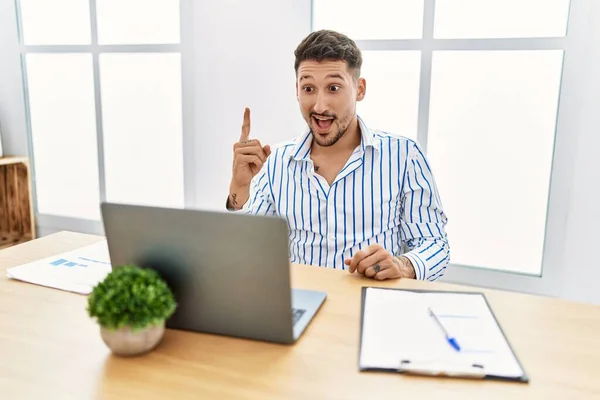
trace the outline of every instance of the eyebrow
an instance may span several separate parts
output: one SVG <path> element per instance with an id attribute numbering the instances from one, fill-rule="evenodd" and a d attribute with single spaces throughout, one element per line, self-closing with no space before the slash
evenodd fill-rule
<path id="1" fill-rule="evenodd" d="M 337 78 L 343 80 L 344 80 L 344 78 L 341 74 L 337 73 L 331 73 L 333 74 L 329 74 L 325 77 L 328 78 Z"/>
<path id="2" fill-rule="evenodd" d="M 337 78 L 343 80 L 344 80 L 344 78 L 341 74 L 337 73 L 333 73 L 326 75 L 325 79 L 329 78 Z M 307 79 L 314 78 L 312 77 L 314 76 L 306 74 L 308 75 L 303 75 L 300 77 L 300 81 Z"/>

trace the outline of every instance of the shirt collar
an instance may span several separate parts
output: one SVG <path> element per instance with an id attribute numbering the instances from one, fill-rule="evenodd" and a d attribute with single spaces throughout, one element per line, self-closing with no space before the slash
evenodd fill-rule
<path id="1" fill-rule="evenodd" d="M 312 133 L 309 127 L 307 128 L 304 134 L 296 140 L 296 144 L 292 150 L 290 158 L 297 161 L 306 160 L 310 159 L 310 152 L 312 141 Z M 374 144 L 374 132 L 368 128 L 362 118 L 358 117 L 358 121 L 361 134 L 361 139 L 360 150 L 364 152 L 367 147 L 371 147 L 377 151 L 379 150 Z"/>

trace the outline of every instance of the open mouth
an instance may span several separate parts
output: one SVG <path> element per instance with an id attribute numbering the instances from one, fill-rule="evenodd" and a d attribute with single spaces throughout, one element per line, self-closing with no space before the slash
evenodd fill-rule
<path id="1" fill-rule="evenodd" d="M 313 119 L 319 130 L 328 131 L 331 126 L 334 120 L 334 117 L 330 117 L 313 115 Z"/>

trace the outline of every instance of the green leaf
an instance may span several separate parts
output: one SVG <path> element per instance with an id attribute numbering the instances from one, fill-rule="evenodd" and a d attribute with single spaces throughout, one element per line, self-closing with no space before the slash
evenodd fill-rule
<path id="1" fill-rule="evenodd" d="M 142 268 L 134 265 L 125 265 L 112 270 L 103 281 L 97 284 L 88 298 L 87 312 L 90 316 L 96 319 L 101 326 L 108 329 L 118 329 L 125 326 L 129 326 L 134 330 L 139 330 L 159 323 L 169 318 L 174 312 L 177 306 L 172 292 L 166 283 L 155 270 Z"/>

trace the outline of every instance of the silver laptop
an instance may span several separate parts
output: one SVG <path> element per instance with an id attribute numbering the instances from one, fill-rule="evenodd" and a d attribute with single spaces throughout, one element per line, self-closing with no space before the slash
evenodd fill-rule
<path id="1" fill-rule="evenodd" d="M 169 328 L 211 333 L 281 343 L 294 343 L 302 334 L 326 298 L 326 293 L 291 288 L 288 248 L 288 226 L 284 218 L 276 217 L 241 215 L 234 213 L 165 208 L 111 203 L 102 203 L 101 208 L 105 234 L 113 267 L 132 263 L 157 270 L 171 288 L 178 304 L 176 311 L 166 323 Z"/>

